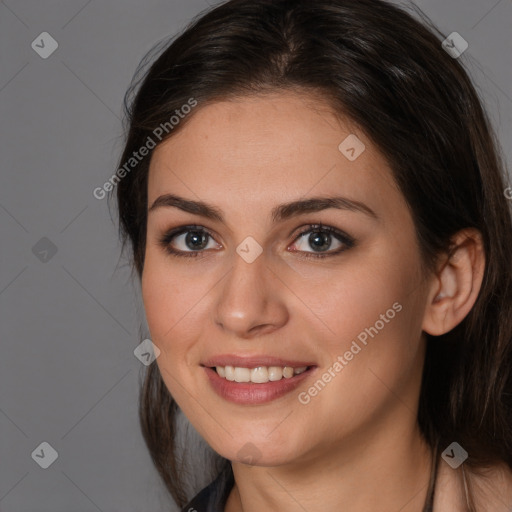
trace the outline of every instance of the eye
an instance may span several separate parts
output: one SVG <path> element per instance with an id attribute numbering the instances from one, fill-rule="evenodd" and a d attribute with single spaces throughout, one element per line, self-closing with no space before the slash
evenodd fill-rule
<path id="1" fill-rule="evenodd" d="M 333 256 L 345 251 L 355 245 L 355 240 L 347 234 L 332 227 L 319 224 L 307 226 L 306 230 L 302 231 L 296 239 L 294 245 L 299 247 L 291 250 L 304 253 L 304 257 L 308 257 L 323 258 L 329 256 Z M 307 251 L 308 246 L 314 249 L 312 251 Z M 333 251 L 333 241 L 335 246 Z"/>
<path id="2" fill-rule="evenodd" d="M 221 244 L 214 244 L 214 246 L 209 246 L 209 241 L 214 241 L 210 233 L 200 226 L 184 226 L 165 233 L 163 237 L 159 240 L 159 244 L 171 255 L 181 257 L 197 257 L 204 249 L 219 248 Z M 179 248 L 173 248 L 176 244 Z"/>
<path id="3" fill-rule="evenodd" d="M 293 245 L 288 247 L 291 251 L 299 254 L 306 258 L 323 258 L 339 254 L 355 245 L 355 239 L 343 232 L 332 227 L 319 224 L 307 226 L 295 239 Z M 206 249 L 217 249 L 223 246 L 214 242 L 213 236 L 202 226 L 184 226 L 170 230 L 159 239 L 159 243 L 168 254 L 177 257 L 192 257 L 203 256 Z M 308 244 L 314 251 L 307 251 Z M 335 246 L 334 251 L 332 247 L 333 241 Z"/>

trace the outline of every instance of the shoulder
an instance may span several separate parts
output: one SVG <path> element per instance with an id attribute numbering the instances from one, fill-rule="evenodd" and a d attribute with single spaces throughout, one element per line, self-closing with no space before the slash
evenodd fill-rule
<path id="1" fill-rule="evenodd" d="M 512 510 L 512 469 L 504 463 L 500 463 L 474 471 L 471 476 L 471 482 L 477 510 L 484 510 L 488 512 L 499 512 L 503 511 L 507 512 Z"/>
<path id="2" fill-rule="evenodd" d="M 471 496 L 475 506 L 475 512 L 512 512 L 512 470 L 508 465 L 501 463 L 475 469 L 470 469 L 464 465 L 454 470 L 440 460 L 439 471 L 436 486 L 434 510 L 441 512 L 464 512 L 468 511 L 466 498 L 467 494 Z"/>

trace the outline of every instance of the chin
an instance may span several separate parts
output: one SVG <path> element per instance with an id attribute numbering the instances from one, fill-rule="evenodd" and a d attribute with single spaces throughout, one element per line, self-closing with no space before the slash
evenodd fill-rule
<path id="1" fill-rule="evenodd" d="M 262 438 L 247 438 L 229 446 L 219 446 L 209 445 L 218 453 L 223 457 L 235 463 L 239 463 L 252 466 L 269 467 L 285 465 L 290 463 L 297 459 L 297 450 L 290 446 L 284 446 L 281 444 L 277 446 L 264 437 Z"/>

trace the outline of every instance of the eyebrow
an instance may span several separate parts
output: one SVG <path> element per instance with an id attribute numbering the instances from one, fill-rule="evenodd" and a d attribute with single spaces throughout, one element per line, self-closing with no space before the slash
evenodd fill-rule
<path id="1" fill-rule="evenodd" d="M 320 211 L 331 208 L 346 210 L 363 213 L 377 220 L 379 218 L 373 210 L 363 203 L 340 196 L 333 197 L 314 197 L 302 200 L 298 200 L 282 204 L 272 208 L 271 217 L 273 223 L 285 220 L 293 216 Z M 197 201 L 188 199 L 172 194 L 165 194 L 160 196 L 156 199 L 148 210 L 148 213 L 162 207 L 172 207 L 216 221 L 224 223 L 224 216 L 222 211 L 215 206 L 202 201 Z"/>

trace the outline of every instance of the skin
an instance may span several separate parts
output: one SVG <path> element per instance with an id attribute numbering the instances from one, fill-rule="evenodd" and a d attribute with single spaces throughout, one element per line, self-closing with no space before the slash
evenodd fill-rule
<path id="1" fill-rule="evenodd" d="M 271 510 L 339 512 L 340 503 L 351 512 L 374 510 L 410 512 L 422 510 L 430 474 L 430 451 L 420 436 L 416 420 L 425 346 L 424 332 L 440 336 L 461 322 L 474 304 L 481 284 L 485 260 L 478 231 L 466 230 L 453 237 L 458 248 L 451 260 L 440 258 L 438 273 L 424 274 L 412 218 L 405 200 L 394 183 L 390 167 L 371 141 L 349 120 L 336 116 L 321 98 L 289 91 L 213 103 L 199 108 L 179 131 L 155 149 L 149 168 L 148 204 L 166 192 L 211 203 L 224 213 L 225 223 L 166 206 L 149 211 L 142 292 L 151 338 L 162 352 L 156 360 L 166 385 L 189 421 L 213 449 L 232 462 L 236 482 L 227 502 L 226 512 Z M 200 362 L 217 354 L 265 355 L 314 361 L 318 368 L 298 390 L 262 405 L 237 405 L 218 396 L 210 386 Z M 306 406 L 298 401 L 297 393 L 308 389 L 349 347 L 358 334 L 374 324 L 396 302 L 403 308 Z M 359 212 L 330 208 L 293 217 L 273 224 L 269 212 L 278 204 L 308 197 L 340 195 L 364 203 L 376 213 L 377 219 Z M 301 258 L 297 252 L 316 253 L 305 237 L 296 241 L 300 228 L 319 223 L 339 229 L 356 239 L 356 245 L 337 255 L 321 259 Z M 190 224 L 200 225 L 213 235 L 199 257 L 172 257 L 158 241 L 169 229 Z M 461 504 L 459 487 L 446 476 L 435 503 L 455 508 Z M 349 161 L 337 147 L 351 133 L 364 142 L 366 149 L 355 161 Z M 249 264 L 235 250 L 248 235 L 254 238 L 264 251 Z M 257 447 L 252 466 L 242 462 L 248 442 Z M 193 252 L 181 235 L 171 243 L 176 250 Z M 332 235 L 331 253 L 343 245 Z"/>

